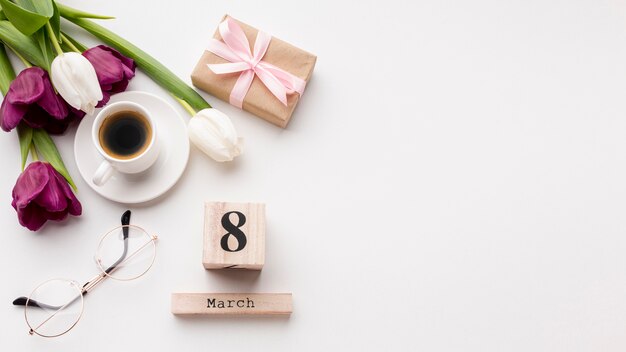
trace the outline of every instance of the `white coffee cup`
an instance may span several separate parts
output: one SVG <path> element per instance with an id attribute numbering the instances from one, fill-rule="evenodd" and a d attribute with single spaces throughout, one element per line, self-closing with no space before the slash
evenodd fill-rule
<path id="1" fill-rule="evenodd" d="M 156 162 L 159 154 L 159 146 L 157 142 L 157 132 L 155 124 L 151 116 L 145 108 L 138 104 L 126 101 L 122 101 L 108 105 L 97 114 L 92 127 L 92 140 L 97 150 L 104 159 L 93 176 L 92 180 L 95 185 L 100 186 L 104 184 L 117 172 L 128 174 L 133 174 L 140 173 L 146 170 Z M 141 153 L 131 158 L 121 158 L 111 153 L 106 152 L 100 141 L 100 130 L 104 122 L 119 112 L 124 111 L 133 112 L 144 117 L 148 123 L 151 130 L 151 135 L 149 140 L 145 142 L 147 145 Z"/>

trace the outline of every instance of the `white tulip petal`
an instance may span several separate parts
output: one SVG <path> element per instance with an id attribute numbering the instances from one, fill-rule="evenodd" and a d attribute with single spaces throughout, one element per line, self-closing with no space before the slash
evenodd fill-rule
<path id="1" fill-rule="evenodd" d="M 237 136 L 236 130 L 227 115 L 215 109 L 210 108 L 202 110 L 195 115 L 190 121 L 188 127 L 189 138 L 198 148 L 215 160 L 219 162 L 230 161 L 242 153 L 243 147 L 243 140 Z"/>
<path id="2" fill-rule="evenodd" d="M 51 79 L 54 86 L 67 103 L 73 107 L 82 110 L 88 114 L 92 114 L 98 102 L 102 100 L 103 96 L 94 67 L 85 57 L 78 53 L 70 52 L 57 56 L 53 61 L 51 67 Z"/>
<path id="3" fill-rule="evenodd" d="M 96 72 L 93 66 L 85 57 L 78 53 L 67 53 L 66 56 L 74 74 L 75 74 L 77 87 L 83 87 L 79 91 L 84 103 L 96 105 L 98 101 L 103 98 L 102 92 L 98 81 Z"/>
<path id="4" fill-rule="evenodd" d="M 228 148 L 223 145 L 220 136 L 217 135 L 210 124 L 206 120 L 198 118 L 192 118 L 189 124 L 189 138 L 198 148 L 215 160 L 220 162 L 229 161 L 233 158 Z"/>
<path id="5" fill-rule="evenodd" d="M 69 105 L 76 109 L 80 109 L 81 105 L 80 97 L 74 90 L 70 77 L 66 72 L 68 71 L 64 61 L 59 59 L 60 56 L 54 59 L 51 65 L 51 74 L 50 74 L 52 83 L 57 91 Z"/>

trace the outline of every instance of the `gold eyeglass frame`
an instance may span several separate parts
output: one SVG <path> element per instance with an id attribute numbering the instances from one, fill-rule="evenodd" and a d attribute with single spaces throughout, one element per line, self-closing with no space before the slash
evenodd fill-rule
<path id="1" fill-rule="evenodd" d="M 101 238 L 98 245 L 94 259 L 98 268 L 101 272 L 89 280 L 81 287 L 78 281 L 61 278 L 55 278 L 47 280 L 35 287 L 28 296 L 24 305 L 24 316 L 29 329 L 29 335 L 36 335 L 47 338 L 53 338 L 61 336 L 73 329 L 78 323 L 82 317 L 84 310 L 84 295 L 90 291 L 106 278 L 110 278 L 117 281 L 129 281 L 137 279 L 146 274 L 152 267 L 156 258 L 156 243 L 158 239 L 158 235 L 150 235 L 148 231 L 138 226 L 129 224 L 115 227 L 104 234 Z M 78 292 L 77 297 L 59 308 L 46 319 L 36 327 L 32 327 L 28 319 L 28 309 L 34 308 L 28 305 L 32 296 L 38 289 L 53 281 L 65 281 L 75 286 Z M 125 228 L 139 230 L 147 236 L 149 240 L 133 252 L 127 255 L 118 263 L 107 269 L 104 268 L 101 260 L 98 260 L 97 255 L 105 239 L 110 235 L 124 229 Z M 62 333 L 50 336 L 39 333 L 37 330 L 68 305 L 74 302 L 80 297 L 81 302 L 80 313 L 74 323 Z M 120 265 L 133 257 L 149 244 L 153 244 L 153 250 L 152 259 L 148 267 L 140 274 L 134 277 L 126 279 L 118 278 L 111 275 Z"/>

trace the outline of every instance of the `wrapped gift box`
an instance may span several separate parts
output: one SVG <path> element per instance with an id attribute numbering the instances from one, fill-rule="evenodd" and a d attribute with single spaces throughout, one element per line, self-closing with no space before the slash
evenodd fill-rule
<path id="1" fill-rule="evenodd" d="M 256 74 L 242 104 L 242 109 L 260 117 L 280 127 L 286 127 L 300 98 L 300 94 L 296 92 L 287 93 L 287 104 L 285 105 L 275 96 L 269 90 Z M 279 39 L 272 37 L 262 61 L 269 63 L 307 82 L 310 78 L 316 62 L 316 56 Z M 192 81 L 195 86 L 213 95 L 222 100 L 229 102 L 231 93 L 241 73 L 239 72 L 223 74 L 215 74 L 207 65 L 214 64 L 228 63 L 229 61 L 209 51 L 205 50 L 191 75 Z M 225 14 L 223 21 L 229 18 L 239 24 L 249 42 L 252 52 L 258 32 L 260 31 Z M 219 29 L 215 31 L 214 39 L 222 40 Z"/>

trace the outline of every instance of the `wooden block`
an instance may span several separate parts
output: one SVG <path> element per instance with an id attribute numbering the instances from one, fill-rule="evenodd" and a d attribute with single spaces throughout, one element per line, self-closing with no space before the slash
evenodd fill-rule
<path id="1" fill-rule="evenodd" d="M 265 204 L 259 203 L 244 203 L 206 202 L 205 207 L 204 242 L 203 249 L 203 264 L 206 269 L 240 268 L 258 270 L 262 270 L 265 260 Z"/>
<path id="2" fill-rule="evenodd" d="M 288 315 L 292 313 L 292 293 L 173 293 L 171 299 L 171 310 L 173 314 L 178 315 Z"/>

